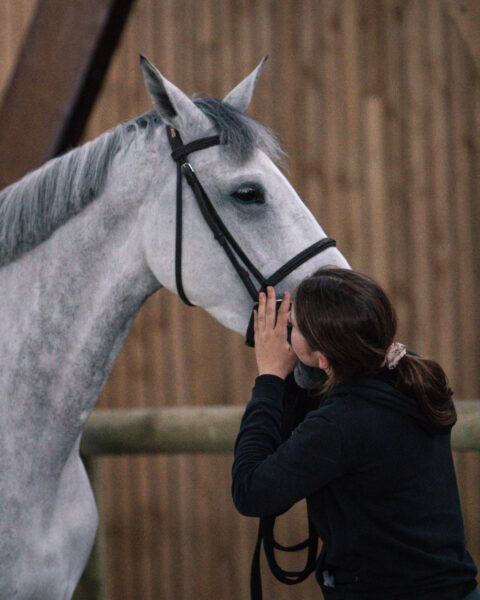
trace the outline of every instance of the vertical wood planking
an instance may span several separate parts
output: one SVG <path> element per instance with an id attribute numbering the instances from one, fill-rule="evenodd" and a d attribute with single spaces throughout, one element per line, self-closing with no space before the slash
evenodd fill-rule
<path id="1" fill-rule="evenodd" d="M 466 61 L 463 42 L 457 30 L 451 27 L 448 37 L 451 61 L 451 79 L 452 167 L 453 171 L 452 200 L 452 226 L 457 257 L 462 257 L 460 263 L 456 261 L 456 297 L 466 299 L 457 303 L 458 328 L 456 350 L 457 359 L 455 378 L 458 382 L 456 388 L 459 395 L 465 394 L 469 382 L 474 382 L 477 376 L 472 369 L 475 363 L 472 359 L 478 347 L 477 337 L 472 326 L 472 317 L 478 309 L 478 303 L 475 297 L 475 272 L 478 267 L 474 262 L 473 248 L 478 245 L 478 240 L 473 239 L 472 217 L 475 212 L 475 204 L 471 202 L 474 162 L 470 159 L 474 143 L 473 84 L 478 78 L 470 63 Z M 473 540 L 472 550 L 477 547 L 479 535 L 478 526 L 478 506 L 473 503 L 479 499 L 478 488 L 478 454 L 466 453 L 457 459 L 461 488 L 462 502 L 467 538 Z"/>
<path id="2" fill-rule="evenodd" d="M 398 339 L 408 340 L 408 324 L 410 312 L 412 288 L 409 272 L 411 257 L 408 229 L 408 201 L 405 183 L 406 130 L 404 116 L 404 99 L 405 91 L 404 78 L 405 52 L 403 33 L 403 25 L 405 5 L 401 0 L 390 0 L 384 5 L 386 34 L 385 51 L 385 159 L 390 227 L 390 238 L 386 252 L 389 262 L 388 290 L 394 299 L 399 322 Z"/>
<path id="3" fill-rule="evenodd" d="M 270 54 L 248 113 L 280 133 L 290 154 L 287 174 L 328 234 L 336 238 L 352 266 L 376 276 L 390 293 L 400 318 L 399 338 L 414 350 L 431 355 L 445 366 L 458 396 L 479 396 L 478 370 L 480 366 L 478 297 L 479 172 L 480 86 L 471 61 L 440 1 L 364 0 L 206 0 L 200 3 L 190 0 L 137 0 L 89 123 L 88 140 L 121 121 L 151 109 L 138 66 L 138 52 L 146 53 L 169 79 L 190 94 L 197 92 L 221 98 L 254 68 L 264 54 Z M 111 600 L 185 598 L 236 600 L 249 594 L 249 567 L 257 522 L 237 515 L 230 500 L 230 457 L 182 457 L 102 458 L 105 495 L 105 518 L 108 534 L 108 583 Z M 253 352 L 245 348 L 240 337 L 225 330 L 199 309 L 186 308 L 172 293 L 162 291 L 147 301 L 138 318 L 101 397 L 99 405 L 114 407 L 202 403 L 245 404 L 256 372 Z M 37 2 L 33 0 L 0 2 L 0 93 L 20 46 L 20 39 Z M 455 456 L 470 547 L 477 561 L 480 557 L 478 455 Z M 279 537 L 287 543 L 297 542 L 305 530 L 304 508 L 300 505 L 278 523 Z M 264 596 L 288 600 L 293 592 L 267 575 L 264 563 Z M 305 599 L 319 597 L 314 578 L 293 591 Z M 298 566 L 296 558 L 283 563 Z"/>
<path id="4" fill-rule="evenodd" d="M 339 84 L 339 96 L 342 124 L 339 131 L 339 145 L 343 149 L 338 184 L 340 191 L 339 199 L 340 221 L 338 229 L 344 233 L 341 242 L 342 250 L 349 259 L 354 264 L 356 233 L 352 220 L 344 217 L 354 211 L 361 211 L 361 197 L 358 193 L 360 177 L 360 159 L 358 151 L 360 135 L 360 125 L 358 108 L 360 89 L 358 62 L 358 42 L 359 38 L 358 23 L 358 12 L 355 0 L 346 0 L 339 4 L 339 26 L 341 30 L 341 41 L 338 60 L 341 67 L 341 74 Z"/>
<path id="5" fill-rule="evenodd" d="M 378 72 L 379 67 L 374 59 L 377 48 L 378 38 L 378 0 L 370 0 L 366 2 L 357 2 L 357 21 L 359 29 L 359 50 L 358 67 L 362 76 L 359 82 L 358 108 L 361 115 L 361 121 L 359 131 L 359 148 L 361 148 L 359 167 L 359 178 L 357 191 L 359 204 L 355 207 L 356 225 L 356 246 L 359 260 L 351 266 L 363 272 L 370 272 L 373 252 L 371 227 L 375 216 L 371 211 L 370 199 L 368 195 L 368 157 L 366 151 L 368 134 L 366 116 L 366 108 L 369 98 L 375 98 L 379 93 L 379 86 L 380 80 Z"/>
<path id="6" fill-rule="evenodd" d="M 385 93 L 386 82 L 385 61 L 377 59 L 381 56 L 385 56 L 386 47 L 385 38 L 385 11 L 379 1 L 368 3 L 370 9 L 365 15 L 370 25 L 366 30 L 367 35 L 366 44 L 367 69 L 362 110 L 365 124 L 363 139 L 365 159 L 364 165 L 365 197 L 365 204 L 369 222 L 367 239 L 370 247 L 370 271 L 384 287 L 388 287 L 390 276 L 390 270 L 392 226 L 390 209 L 391 205 L 387 185 Z"/>
<path id="7" fill-rule="evenodd" d="M 473 125 L 472 98 L 474 82 L 478 82 L 478 75 L 462 51 L 464 45 L 457 30 L 450 28 L 450 43 L 452 62 L 452 112 L 454 156 L 452 166 L 454 170 L 453 222 L 456 234 L 456 251 L 462 259 L 457 268 L 458 280 L 457 297 L 464 299 L 459 305 L 459 339 L 458 353 L 463 358 L 458 363 L 458 393 L 465 395 L 468 382 L 473 382 L 477 376 L 472 358 L 478 350 L 478 336 L 472 327 L 472 316 L 478 308 L 478 304 L 475 294 L 474 272 L 475 268 L 473 248 L 478 247 L 478 240 L 473 240 L 472 215 L 472 164 L 472 150 L 474 143 L 472 132 Z"/>
<path id="8" fill-rule="evenodd" d="M 466 533 L 469 549 L 478 564 L 480 557 L 480 530 L 478 519 L 480 500 L 480 462 L 478 453 L 469 452 L 466 457 L 463 476 L 462 498 L 466 522 Z M 471 115 L 469 115 L 469 131 L 472 141 L 471 150 L 473 154 L 471 181 L 473 197 L 478 199 L 479 195 L 480 155 L 480 88 L 477 83 L 474 87 L 473 95 L 468 97 L 471 101 Z M 477 246 L 471 257 L 477 259 L 473 264 L 473 274 L 476 289 L 478 289 L 480 266 L 478 259 L 478 241 L 480 233 L 480 209 L 478 201 L 471 204 L 472 213 L 471 218 L 473 237 Z M 471 328 L 478 330 L 479 317 L 477 309 L 472 314 Z M 473 364 L 478 367 L 478 353 L 470 357 Z"/>
<path id="9" fill-rule="evenodd" d="M 423 41 L 422 27 L 425 23 L 422 7 L 418 1 L 414 0 L 405 12 L 405 41 L 406 79 L 405 114 L 407 142 L 407 155 L 406 159 L 407 177 L 406 185 L 409 200 L 408 225 L 410 240 L 413 249 L 409 272 L 410 281 L 415 281 L 417 292 L 413 298 L 412 312 L 410 318 L 409 336 L 414 346 L 420 354 L 428 354 L 427 321 L 422 317 L 428 315 L 430 299 L 430 290 L 425 271 L 428 266 L 429 238 L 428 223 L 428 200 L 426 196 L 425 181 L 426 173 L 424 131 L 424 99 L 425 89 L 422 69 Z"/>
<path id="10" fill-rule="evenodd" d="M 324 78 L 325 124 L 323 145 L 324 149 L 323 161 L 325 178 L 325 201 L 328 207 L 328 231 L 336 231 L 340 229 L 341 217 L 339 206 L 339 194 L 340 190 L 338 184 L 339 179 L 341 146 L 340 130 L 342 119 L 339 91 L 341 79 L 341 64 L 339 57 L 340 25 L 339 4 L 333 0 L 328 0 L 323 3 L 322 36 L 323 59 L 321 76 Z"/>
<path id="11" fill-rule="evenodd" d="M 387 205 L 387 193 L 384 144 L 385 129 L 383 103 L 381 97 L 371 96 L 364 100 L 365 117 L 366 189 L 366 203 L 370 208 L 370 241 L 372 253 L 371 266 L 372 275 L 383 285 L 387 284 L 389 271 L 389 257 L 388 246 L 390 237 L 388 231 L 389 227 L 389 211 Z"/>
<path id="12" fill-rule="evenodd" d="M 304 153 L 300 181 L 303 181 L 302 193 L 305 203 L 309 206 L 324 230 L 332 235 L 328 228 L 328 220 L 325 179 L 325 168 L 322 159 L 324 154 L 325 136 L 324 132 L 325 112 L 325 104 L 323 93 L 325 82 L 321 72 L 322 50 L 318 43 L 322 26 L 323 14 L 322 5 L 314 0 L 308 0 L 303 7 L 305 15 L 303 22 L 305 42 L 302 54 L 302 69 L 305 88 L 305 123 L 310 124 L 304 128 Z"/>
<path id="13" fill-rule="evenodd" d="M 384 236 L 378 229 L 381 219 L 377 213 L 381 205 L 375 203 L 382 199 L 378 197 L 378 179 L 383 176 L 381 172 L 376 176 L 377 182 L 373 181 L 376 161 L 383 160 L 381 156 L 374 157 L 376 150 L 381 142 L 382 121 L 381 110 L 383 83 L 382 72 L 382 62 L 376 59 L 381 50 L 380 13 L 380 6 L 378 0 L 371 0 L 360 4 L 360 21 L 362 36 L 362 67 L 364 74 L 361 90 L 362 132 L 362 144 L 363 148 L 361 169 L 362 175 L 362 226 L 359 233 L 365 248 L 364 263 L 359 269 L 371 271 L 372 275 L 379 277 L 376 271 L 377 254 L 385 251 L 384 244 Z"/>
<path id="14" fill-rule="evenodd" d="M 444 367 L 449 374 L 453 372 L 452 349 L 456 344 L 455 330 L 451 325 L 455 318 L 456 290 L 452 275 L 456 268 L 456 249 L 451 233 L 452 229 L 450 224 L 453 216 L 451 209 L 451 182 L 448 147 L 450 140 L 448 125 L 449 119 L 448 90 L 449 82 L 447 69 L 449 49 L 445 42 L 446 25 L 441 5 L 437 3 L 429 3 L 427 9 L 428 58 L 430 67 L 426 74 L 429 79 L 428 85 L 430 92 L 428 99 L 431 116 L 430 122 L 431 148 L 429 166 L 432 187 L 431 194 L 433 206 L 431 225 L 433 240 L 431 268 L 434 276 L 434 291 L 432 301 L 437 322 L 437 327 L 432 328 L 431 334 L 435 352 L 434 356 Z"/>

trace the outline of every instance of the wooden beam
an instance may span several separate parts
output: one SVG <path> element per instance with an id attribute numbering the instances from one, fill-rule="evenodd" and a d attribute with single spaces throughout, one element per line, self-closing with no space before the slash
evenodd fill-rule
<path id="1" fill-rule="evenodd" d="M 480 74 L 480 0 L 445 0 L 447 12 L 457 27 L 461 36 L 465 42 Z"/>
<path id="2" fill-rule="evenodd" d="M 0 108 L 0 190 L 49 159 L 76 145 L 81 136 L 134 0 L 76 0 L 70 3 L 63 0 L 40 0 Z"/>
<path id="3" fill-rule="evenodd" d="M 95 456 L 109 454 L 166 453 L 231 453 L 244 409 L 242 406 L 210 406 L 127 409 L 98 409 L 94 410 L 85 427 L 81 445 L 81 453 L 85 456 Z"/>
<path id="4" fill-rule="evenodd" d="M 82 440 L 81 449 L 82 455 L 90 456 L 162 453 L 232 453 L 244 410 L 243 406 L 210 406 L 128 409 L 95 409 L 86 424 Z M 480 450 L 480 400 L 456 400 L 455 404 L 458 412 L 458 421 L 452 432 L 452 448 L 457 451 Z"/>

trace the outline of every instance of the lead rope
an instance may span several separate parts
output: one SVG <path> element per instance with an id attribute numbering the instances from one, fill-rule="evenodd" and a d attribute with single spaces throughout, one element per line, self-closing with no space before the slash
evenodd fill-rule
<path id="1" fill-rule="evenodd" d="M 318 545 L 318 537 L 315 532 L 314 527 L 310 519 L 308 520 L 309 526 L 309 536 L 305 541 L 293 546 L 283 546 L 274 540 L 274 525 L 276 516 L 260 518 L 256 544 L 252 560 L 250 586 L 251 596 L 251 600 L 262 600 L 263 596 L 260 563 L 260 556 L 262 540 L 266 557 L 271 571 L 275 578 L 282 583 L 289 585 L 294 585 L 302 582 L 316 569 L 318 561 L 317 555 Z M 302 571 L 288 571 L 281 568 L 278 564 L 275 557 L 275 549 L 287 552 L 295 552 L 307 548 L 308 552 L 307 561 L 305 567 Z"/>

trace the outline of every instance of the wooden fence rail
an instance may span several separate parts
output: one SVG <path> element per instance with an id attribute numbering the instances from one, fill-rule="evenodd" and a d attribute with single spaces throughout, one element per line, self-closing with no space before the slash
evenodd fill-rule
<path id="1" fill-rule="evenodd" d="M 238 431 L 244 408 L 240 406 L 209 406 L 130 409 L 95 410 L 86 425 L 81 448 L 82 454 L 89 456 L 112 454 L 168 453 L 227 453 L 232 451 L 235 438 Z"/>
<path id="2" fill-rule="evenodd" d="M 210 406 L 131 409 L 95 410 L 87 423 L 84 434 L 81 448 L 83 456 L 93 456 L 123 454 L 161 453 L 227 453 L 232 451 L 244 407 L 238 406 Z M 480 450 L 480 400 L 461 400 L 456 402 L 458 414 L 458 421 L 452 431 L 452 448 L 457 451 Z"/>

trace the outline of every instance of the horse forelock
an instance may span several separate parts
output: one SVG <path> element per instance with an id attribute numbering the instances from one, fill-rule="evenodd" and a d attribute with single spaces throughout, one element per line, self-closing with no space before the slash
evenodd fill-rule
<path id="1" fill-rule="evenodd" d="M 39 169 L 28 174 L 17 182 L 0 191 L 0 267 L 18 258 L 44 241 L 59 227 L 101 195 L 105 188 L 108 174 L 113 160 L 121 149 L 126 149 L 140 132 L 147 143 L 153 139 L 155 131 L 162 123 L 158 113 L 152 110 L 103 134 L 94 140 L 59 157 L 51 160 Z M 281 161 L 284 154 L 274 132 L 227 104 L 213 98 L 197 98 L 193 101 L 212 121 L 228 154 L 240 162 L 247 160 L 256 148 L 262 149 L 275 163 Z"/>
<path id="2" fill-rule="evenodd" d="M 195 98 L 194 102 L 213 122 L 220 137 L 221 144 L 225 144 L 227 152 L 241 163 L 250 158 L 256 148 L 265 152 L 274 163 L 281 163 L 285 155 L 277 136 L 272 130 L 256 121 L 228 104 L 213 98 Z"/>

